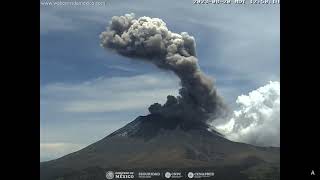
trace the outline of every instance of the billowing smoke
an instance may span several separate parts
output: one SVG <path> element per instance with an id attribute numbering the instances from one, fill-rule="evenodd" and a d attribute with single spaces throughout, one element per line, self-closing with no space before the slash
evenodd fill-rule
<path id="1" fill-rule="evenodd" d="M 209 119 L 213 119 L 224 114 L 225 106 L 220 97 L 218 96 L 212 80 L 207 77 L 200 69 L 198 64 L 198 60 L 196 56 L 196 46 L 194 37 L 185 32 L 179 34 L 169 31 L 165 23 L 161 19 L 157 18 L 144 17 L 136 18 L 134 14 L 127 14 L 123 16 L 114 16 L 105 31 L 101 33 L 100 37 L 102 46 L 115 52 L 123 56 L 136 60 L 142 60 L 151 63 L 164 70 L 168 70 L 173 72 L 181 79 L 181 88 L 178 97 L 168 95 L 167 102 L 163 105 L 156 103 L 148 107 L 151 114 L 160 114 L 164 116 L 183 118 L 184 120 L 193 121 L 204 123 Z"/>
<path id="2" fill-rule="evenodd" d="M 229 121 L 222 125 L 217 126 L 216 129 L 220 130 L 224 134 L 231 140 L 241 142 L 262 146 L 280 146 L 280 82 L 270 82 L 270 83 L 251 92 L 247 95 L 242 95 L 238 97 L 236 102 L 239 106 L 239 109 L 235 111 Z"/>

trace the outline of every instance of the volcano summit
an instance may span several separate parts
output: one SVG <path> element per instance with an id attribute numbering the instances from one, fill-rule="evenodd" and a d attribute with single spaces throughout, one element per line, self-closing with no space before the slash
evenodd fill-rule
<path id="1" fill-rule="evenodd" d="M 215 179 L 227 180 L 268 179 L 280 179 L 280 148 L 270 147 L 259 147 L 247 144 L 234 142 L 227 139 L 221 134 L 209 128 L 208 122 L 224 116 L 227 112 L 227 108 L 218 94 L 212 80 L 205 75 L 200 69 L 196 55 L 195 38 L 184 32 L 179 34 L 169 31 L 164 22 L 159 18 L 141 17 L 136 19 L 133 14 L 127 14 L 123 16 L 114 16 L 106 30 L 100 34 L 101 46 L 124 57 L 134 60 L 139 60 L 154 64 L 159 68 L 167 71 L 171 71 L 179 77 L 181 86 L 178 97 L 169 95 L 165 104 L 155 103 L 149 107 L 150 114 L 139 117 L 125 126 L 112 133 L 103 139 L 80 150 L 55 160 L 40 163 L 41 180 L 106 179 L 105 172 L 112 170 L 130 170 L 134 171 L 143 170 L 159 171 L 168 170 L 192 171 L 197 170 L 212 169 L 215 174 Z"/>
<path id="2" fill-rule="evenodd" d="M 148 170 L 159 171 L 171 169 L 184 171 L 191 170 L 196 170 L 213 169 L 215 173 L 215 179 L 228 180 L 243 180 L 252 178 L 267 179 L 279 179 L 280 173 L 280 148 L 270 147 L 258 147 L 242 143 L 233 142 L 226 139 L 220 134 L 214 131 L 209 130 L 205 127 L 195 127 L 190 124 L 181 123 L 182 119 L 168 119 L 160 115 L 151 114 L 146 116 L 140 116 L 133 121 L 122 128 L 112 133 L 103 139 L 79 151 L 70 154 L 55 160 L 40 163 L 41 177 L 42 180 L 55 180 L 60 178 L 66 180 L 81 179 L 105 179 L 105 172 L 108 170 Z"/>

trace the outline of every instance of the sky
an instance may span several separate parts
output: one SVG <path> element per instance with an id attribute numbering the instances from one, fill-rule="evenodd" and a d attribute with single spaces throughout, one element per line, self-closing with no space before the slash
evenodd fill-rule
<path id="1" fill-rule="evenodd" d="M 80 149 L 104 137 L 133 120 L 140 115 L 146 115 L 148 106 L 156 102 L 164 103 L 168 94 L 177 95 L 179 87 L 179 79 L 171 73 L 160 70 L 151 64 L 146 64 L 139 61 L 131 61 L 126 58 L 107 51 L 100 46 L 99 34 L 104 31 L 112 16 L 117 16 L 129 13 L 135 13 L 137 17 L 142 16 L 158 17 L 165 21 L 169 29 L 174 32 L 186 32 L 195 37 L 200 68 L 215 81 L 219 93 L 231 109 L 236 109 L 238 96 L 247 94 L 267 84 L 271 81 L 280 81 L 280 5 L 217 5 L 212 4 L 200 5 L 194 5 L 192 0 L 188 1 L 152 0 L 106 0 L 104 6 L 84 6 L 62 5 L 58 6 L 40 5 L 40 139 L 40 160 L 44 161 L 54 159 Z"/>

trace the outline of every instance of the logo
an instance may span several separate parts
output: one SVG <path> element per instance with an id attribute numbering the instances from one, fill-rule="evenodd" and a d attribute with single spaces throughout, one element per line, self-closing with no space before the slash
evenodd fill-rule
<path id="1" fill-rule="evenodd" d="M 170 172 L 166 172 L 165 175 L 166 178 L 170 178 L 171 177 L 171 173 Z"/>
<path id="2" fill-rule="evenodd" d="M 114 177 L 114 172 L 113 171 L 110 171 L 106 172 L 106 178 L 109 179 L 113 179 Z"/>
<path id="3" fill-rule="evenodd" d="M 214 176 L 214 172 L 188 172 L 187 176 L 188 176 L 189 179 L 193 179 L 191 178 L 196 179 L 211 178 Z"/>
<path id="4" fill-rule="evenodd" d="M 109 179 L 134 179 L 134 172 L 117 171 L 113 172 L 115 171 L 113 171 L 107 171 L 106 174 L 106 178 Z"/>
<path id="5" fill-rule="evenodd" d="M 194 176 L 195 175 L 191 172 L 188 173 L 188 178 L 193 178 Z"/>
<path id="6" fill-rule="evenodd" d="M 315 173 L 313 169 L 311 172 L 311 175 L 315 175 Z"/>
<path id="7" fill-rule="evenodd" d="M 161 177 L 161 173 L 159 172 L 139 172 L 138 174 L 138 178 L 151 179 L 155 177 Z"/>

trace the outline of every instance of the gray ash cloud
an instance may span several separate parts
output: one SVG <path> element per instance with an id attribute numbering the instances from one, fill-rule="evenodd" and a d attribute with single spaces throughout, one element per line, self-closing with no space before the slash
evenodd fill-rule
<path id="1" fill-rule="evenodd" d="M 196 56 L 196 45 L 194 37 L 189 35 L 187 32 L 175 33 L 168 30 L 165 22 L 158 18 L 142 17 L 136 18 L 134 14 L 126 14 L 123 16 L 114 16 L 107 27 L 105 31 L 100 34 L 101 46 L 123 56 L 131 58 L 134 60 L 140 60 L 154 64 L 160 69 L 172 71 L 181 79 L 181 88 L 179 92 L 180 95 L 176 97 L 169 95 L 165 104 L 156 103 L 150 106 L 149 110 L 151 114 L 160 114 L 166 117 L 182 118 L 186 121 L 198 122 L 201 124 L 205 123 L 209 119 L 214 119 L 219 117 L 225 113 L 226 108 L 221 98 L 217 93 L 213 81 L 202 72 L 198 64 L 198 60 Z"/>

